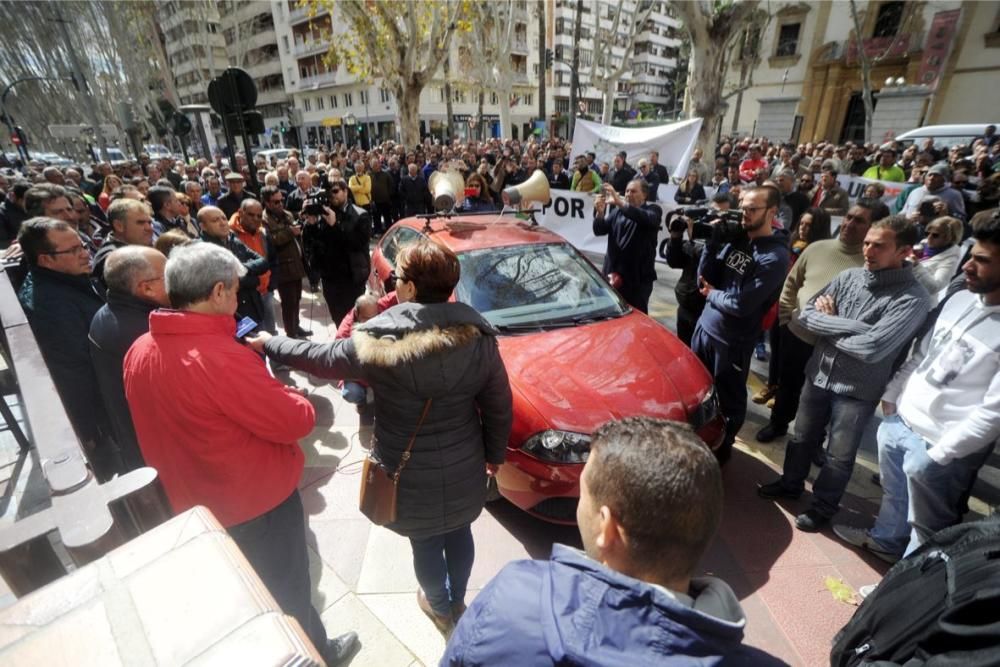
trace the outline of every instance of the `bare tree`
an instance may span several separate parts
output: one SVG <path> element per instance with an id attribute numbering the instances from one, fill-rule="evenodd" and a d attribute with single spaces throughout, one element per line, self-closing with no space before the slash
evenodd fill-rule
<path id="1" fill-rule="evenodd" d="M 601 27 L 601 18 L 599 9 L 595 11 L 595 31 L 594 50 L 590 72 L 590 83 L 603 93 L 603 106 L 602 123 L 606 125 L 611 123 L 615 98 L 619 81 L 632 67 L 636 37 L 652 13 L 655 3 L 648 2 L 645 9 L 640 9 L 641 5 L 637 5 L 636 14 L 630 17 L 623 9 L 625 0 L 618 0 L 617 8 L 609 31 Z M 613 53 L 616 48 L 624 50 L 620 58 Z M 624 30 L 621 25 L 623 17 L 627 17 Z"/>
<path id="2" fill-rule="evenodd" d="M 865 12 L 859 13 L 856 0 L 849 0 L 849 4 L 854 28 L 854 38 L 860 66 L 862 89 L 862 98 L 865 114 L 865 128 L 864 143 L 871 143 L 872 133 L 874 104 L 871 77 L 872 69 L 895 49 L 900 37 L 909 34 L 911 24 L 920 11 L 919 3 L 901 3 L 901 14 L 898 28 L 894 37 L 885 47 L 873 55 L 869 55 L 862 37 L 863 31 L 863 23 L 861 17 Z"/>
<path id="3" fill-rule="evenodd" d="M 758 0 L 723 1 L 717 0 L 686 0 L 671 3 L 689 35 L 690 55 L 685 104 L 688 117 L 701 117 L 703 122 L 699 135 L 698 144 L 705 154 L 712 155 L 719 121 L 725 111 L 724 92 L 724 83 L 734 40 L 740 35 L 759 6 Z"/>
<path id="4" fill-rule="evenodd" d="M 584 0 L 577 0 L 573 37 L 573 45 L 570 69 L 570 97 L 567 130 L 568 136 L 572 137 L 574 133 L 580 84 L 579 77 L 580 45 L 582 30 L 582 19 Z"/>

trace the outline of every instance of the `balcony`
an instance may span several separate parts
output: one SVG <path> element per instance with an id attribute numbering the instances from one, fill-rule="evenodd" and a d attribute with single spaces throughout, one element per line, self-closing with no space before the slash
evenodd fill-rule
<path id="1" fill-rule="evenodd" d="M 293 53 L 296 58 L 300 58 L 318 54 L 326 51 L 330 45 L 329 41 L 317 39 L 312 39 L 305 41 L 296 41 L 293 49 Z"/>
<path id="2" fill-rule="evenodd" d="M 325 72 L 312 76 L 300 78 L 297 85 L 300 91 L 312 90 L 331 85 L 336 84 L 336 71 L 332 72 Z"/>
<path id="3" fill-rule="evenodd" d="M 512 82 L 515 84 L 524 85 L 528 85 L 529 83 L 528 75 L 526 71 L 514 71 L 512 74 Z"/>
<path id="4" fill-rule="evenodd" d="M 314 17 L 310 17 L 308 8 L 295 8 L 289 10 L 288 21 L 290 25 L 296 25 L 307 21 L 311 18 L 317 18 L 328 13 L 326 9 L 319 9 Z"/>
<path id="5" fill-rule="evenodd" d="M 511 44 L 511 53 L 526 55 L 529 53 L 528 48 L 528 43 L 526 39 L 521 40 L 515 39 Z"/>

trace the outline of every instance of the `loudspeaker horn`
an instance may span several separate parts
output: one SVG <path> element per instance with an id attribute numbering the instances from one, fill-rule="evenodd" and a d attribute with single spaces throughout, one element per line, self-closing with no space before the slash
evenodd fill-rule
<path id="1" fill-rule="evenodd" d="M 452 210 L 459 200 L 459 196 L 464 194 L 464 180 L 460 173 L 436 171 L 430 175 L 428 186 L 433 198 L 434 209 L 439 212 Z"/>
<path id="2" fill-rule="evenodd" d="M 535 202 L 547 205 L 551 200 L 549 183 L 544 171 L 536 169 L 530 177 L 521 184 L 503 189 L 502 194 L 505 204 L 514 205 L 524 205 Z"/>

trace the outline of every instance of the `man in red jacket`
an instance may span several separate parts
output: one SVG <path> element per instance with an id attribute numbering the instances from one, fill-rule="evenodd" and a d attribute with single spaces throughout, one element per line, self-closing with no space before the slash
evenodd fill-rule
<path id="1" fill-rule="evenodd" d="M 150 315 L 150 330 L 133 344 L 124 360 L 125 391 L 142 454 L 148 466 L 156 467 L 173 510 L 179 513 L 199 504 L 208 507 L 227 529 L 285 613 L 295 617 L 328 663 L 333 665 L 351 654 L 358 643 L 355 632 L 330 641 L 312 604 L 303 507 L 297 488 L 305 461 L 297 442 L 315 426 L 315 410 L 305 397 L 270 377 L 261 358 L 236 340 L 235 314 L 242 265 L 231 252 L 207 242 L 176 248 L 172 252 L 165 271 L 166 291 L 175 310 L 159 310 Z"/>

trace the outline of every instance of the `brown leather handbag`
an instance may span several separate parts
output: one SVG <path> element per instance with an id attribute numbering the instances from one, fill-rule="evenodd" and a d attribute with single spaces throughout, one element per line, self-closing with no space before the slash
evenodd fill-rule
<path id="1" fill-rule="evenodd" d="M 359 506 L 361 512 L 375 524 L 382 526 L 394 523 L 397 518 L 397 495 L 400 476 L 410 457 L 412 448 L 418 433 L 429 411 L 432 402 L 429 398 L 425 403 L 420 419 L 394 473 L 390 473 L 383 464 L 373 457 L 370 452 L 364 460 Z"/>

